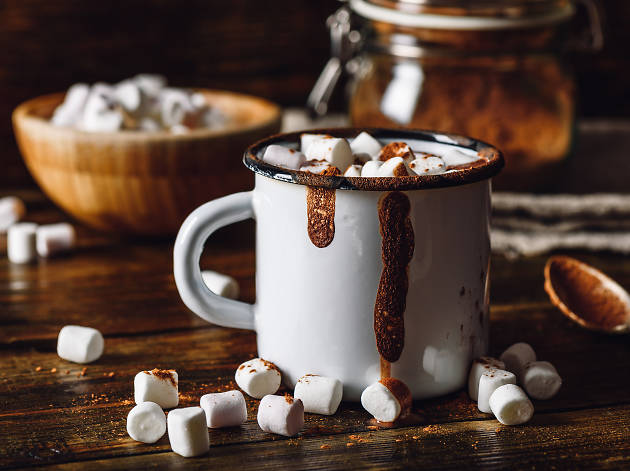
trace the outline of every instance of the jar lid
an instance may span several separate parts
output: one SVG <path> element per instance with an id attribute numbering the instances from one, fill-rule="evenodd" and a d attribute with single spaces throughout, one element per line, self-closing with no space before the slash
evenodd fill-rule
<path id="1" fill-rule="evenodd" d="M 350 7 L 357 14 L 367 19 L 409 27 L 433 29 L 466 30 L 494 30 L 538 27 L 563 22 L 572 17 L 575 11 L 571 0 L 482 0 L 474 2 L 467 0 L 350 0 Z"/>

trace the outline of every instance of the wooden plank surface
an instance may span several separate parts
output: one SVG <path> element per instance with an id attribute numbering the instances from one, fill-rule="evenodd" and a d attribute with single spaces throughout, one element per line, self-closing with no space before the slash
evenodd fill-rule
<path id="1" fill-rule="evenodd" d="M 0 265 L 0 468 L 17 468 L 44 465 L 66 469 L 120 469 L 240 467 L 247 469 L 334 469 L 349 468 L 400 469 L 423 466 L 449 470 L 470 467 L 523 469 L 612 468 L 630 467 L 630 344 L 625 337 L 611 337 L 578 329 L 551 306 L 542 288 L 543 257 L 511 262 L 501 258 L 493 258 L 491 323 L 492 353 L 497 354 L 514 341 L 530 341 L 542 359 L 553 361 L 565 381 L 559 394 L 551 400 L 534 402 L 537 412 L 532 422 L 521 427 L 504 427 L 488 415 L 479 412 L 463 391 L 429 401 L 415 401 L 418 424 L 393 430 L 371 430 L 368 415 L 358 404 L 345 403 L 334 417 L 307 415 L 305 428 L 298 438 L 288 439 L 263 433 L 256 424 L 257 401 L 248 398 L 249 421 L 241 427 L 211 431 L 212 450 L 208 456 L 187 460 L 171 453 L 166 436 L 153 446 L 135 442 L 126 435 L 125 417 L 133 405 L 132 377 L 140 370 L 156 367 L 176 368 L 180 376 L 180 401 L 183 406 L 196 404 L 202 394 L 234 387 L 233 373 L 237 365 L 255 354 L 255 336 L 250 332 L 211 326 L 192 315 L 179 300 L 172 278 L 172 241 L 118 240 L 79 228 L 80 250 L 68 256 L 25 267 L 10 266 L 3 257 Z M 215 238 L 207 246 L 202 265 L 230 273 L 240 281 L 244 301 L 254 301 L 253 227 L 245 224 Z M 106 354 L 81 375 L 82 367 L 60 360 L 54 351 L 59 327 L 70 322 L 96 325 L 106 336 Z M 630 287 L 630 260 L 615 255 L 579 255 L 606 271 Z M 64 217 L 34 191 L 22 193 L 38 222 L 54 221 Z M 0 253 L 6 241 L 0 237 Z"/>

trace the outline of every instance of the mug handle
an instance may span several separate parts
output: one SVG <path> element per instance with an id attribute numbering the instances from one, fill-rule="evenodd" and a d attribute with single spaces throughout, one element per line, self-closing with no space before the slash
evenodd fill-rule
<path id="1" fill-rule="evenodd" d="M 194 210 L 186 219 L 179 230 L 174 247 L 174 275 L 176 286 L 185 305 L 196 314 L 205 320 L 221 326 L 255 330 L 253 305 L 219 296 L 208 289 L 202 278 L 199 263 L 205 242 L 213 232 L 224 226 L 253 217 L 252 195 L 253 191 L 229 195 L 206 203 Z"/>

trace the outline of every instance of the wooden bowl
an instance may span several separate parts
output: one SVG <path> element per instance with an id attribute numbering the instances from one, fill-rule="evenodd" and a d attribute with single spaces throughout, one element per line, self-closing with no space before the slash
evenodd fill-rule
<path id="1" fill-rule="evenodd" d="M 60 93 L 36 98 L 21 104 L 13 112 L 13 125 L 19 148 L 30 172 L 41 188 L 55 203 L 75 218 L 94 228 L 114 232 L 147 235 L 171 235 L 176 233 L 186 216 L 198 206 L 212 199 L 231 193 L 251 189 L 254 178 L 242 163 L 242 153 L 251 143 L 279 131 L 281 115 L 279 107 L 263 99 L 224 91 L 199 90 L 213 104 L 231 118 L 228 126 L 218 130 L 202 129 L 179 135 L 166 132 L 121 131 L 112 133 L 92 133 L 52 125 L 49 120 L 56 106 L 62 102 L 64 94 Z"/>

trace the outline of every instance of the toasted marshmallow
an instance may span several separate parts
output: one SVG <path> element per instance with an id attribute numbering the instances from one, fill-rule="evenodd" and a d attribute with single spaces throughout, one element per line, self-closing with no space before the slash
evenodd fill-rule
<path id="1" fill-rule="evenodd" d="M 240 425 L 247 421 L 247 406 L 243 394 L 237 390 L 227 391 L 227 392 L 208 394 L 201 397 L 200 404 L 206 415 L 207 425 L 210 428 L 216 428 L 236 426 Z"/>
<path id="2" fill-rule="evenodd" d="M 22 219 L 26 213 L 26 208 L 22 200 L 14 196 L 10 196 L 6 197 L 0 198 L 0 232 L 6 232 L 10 226 Z"/>
<path id="3" fill-rule="evenodd" d="M 473 156 L 468 154 L 461 151 L 456 148 L 452 148 L 442 155 L 442 159 L 445 163 L 447 167 L 453 167 L 461 165 L 465 165 L 469 164 L 478 160 L 478 156 Z"/>
<path id="4" fill-rule="evenodd" d="M 332 138 L 332 136 L 325 134 L 317 134 L 303 133 L 300 137 L 300 146 L 301 152 L 305 153 L 308 148 L 315 140 L 320 139 L 325 137 Z"/>
<path id="5" fill-rule="evenodd" d="M 468 380 L 468 389 L 469 395 L 472 400 L 477 401 L 478 399 L 479 383 L 481 375 L 485 372 L 492 370 L 501 369 L 501 370 L 505 369 L 505 364 L 501 361 L 491 357 L 481 357 L 474 360 L 471 367 Z"/>
<path id="6" fill-rule="evenodd" d="M 365 163 L 361 171 L 361 177 L 376 177 L 381 176 L 378 171 L 383 164 L 383 162 L 377 160 L 373 160 Z"/>
<path id="7" fill-rule="evenodd" d="M 387 161 L 393 158 L 400 157 L 405 163 L 409 163 L 415 160 L 415 156 L 409 145 L 403 142 L 390 142 L 382 148 L 378 156 L 378 160 L 383 161 Z"/>
<path id="8" fill-rule="evenodd" d="M 530 345 L 522 341 L 511 346 L 502 353 L 499 359 L 505 363 L 505 369 L 512 372 L 517 376 L 517 380 L 521 383 L 523 369 L 526 364 L 530 362 L 536 361 L 536 354 Z"/>
<path id="9" fill-rule="evenodd" d="M 355 138 L 350 142 L 350 146 L 353 154 L 364 154 L 368 155 L 372 159 L 376 159 L 380 153 L 382 146 L 380 142 L 373 137 L 369 133 L 365 132 L 362 132 Z"/>
<path id="10" fill-rule="evenodd" d="M 104 340 L 102 335 L 98 330 L 88 327 L 73 325 L 67 325 L 62 328 L 58 334 L 57 349 L 58 356 L 65 360 L 77 363 L 89 363 L 99 359 L 104 350 Z"/>
<path id="11" fill-rule="evenodd" d="M 534 411 L 533 405 L 525 393 L 519 386 L 512 384 L 507 384 L 497 388 L 490 397 L 489 401 L 489 405 L 492 412 L 498 420 L 500 422 L 505 425 L 516 425 L 529 421 L 533 415 Z"/>
<path id="12" fill-rule="evenodd" d="M 134 440 L 145 443 L 154 443 L 160 439 L 166 432 L 166 415 L 158 404 L 151 402 L 144 402 L 135 406 L 129 413 L 127 417 L 127 422 L 126 426 L 129 436 Z"/>
<path id="13" fill-rule="evenodd" d="M 136 404 L 148 401 L 154 402 L 163 408 L 172 408 L 178 406 L 178 376 L 176 370 L 161 370 L 156 368 L 150 371 L 142 371 L 137 374 L 134 379 L 134 397 Z"/>
<path id="14" fill-rule="evenodd" d="M 492 394 L 497 388 L 506 384 L 516 384 L 516 376 L 511 372 L 499 369 L 490 369 L 482 373 L 478 388 L 478 409 L 482 412 L 487 413 L 491 412 L 489 401 Z"/>
<path id="15" fill-rule="evenodd" d="M 209 451 L 209 436 L 207 428 L 206 417 L 204 411 L 199 407 L 189 407 L 187 408 L 175 409 L 169 412 L 167 420 L 168 426 L 168 436 L 171 448 L 174 452 L 184 457 L 191 457 L 203 455 Z"/>
<path id="16" fill-rule="evenodd" d="M 527 394 L 535 399 L 544 400 L 549 399 L 555 395 L 559 390 L 562 384 L 562 380 L 554 366 L 550 363 L 545 361 L 533 361 L 526 364 L 522 370 L 522 374 L 521 381 Z"/>
<path id="17" fill-rule="evenodd" d="M 409 167 L 415 174 L 420 175 L 424 175 L 437 174 L 442 173 L 446 171 L 446 165 L 444 161 L 439 157 L 431 155 L 427 155 L 416 159 L 409 163 Z"/>
<path id="18" fill-rule="evenodd" d="M 331 415 L 335 413 L 342 399 L 343 390 L 341 382 L 336 379 L 322 376 L 309 374 L 301 377 L 296 384 L 294 392 L 294 397 L 301 400 L 304 406 L 305 412 L 327 415 Z"/>
<path id="19" fill-rule="evenodd" d="M 263 431 L 286 436 L 295 436 L 302 428 L 304 424 L 304 407 L 301 400 L 292 398 L 289 394 L 283 396 L 269 395 L 264 396 L 260 402 L 257 417 L 258 424 Z"/>
<path id="20" fill-rule="evenodd" d="M 390 158 L 382 164 L 378 170 L 378 176 L 383 177 L 408 176 L 409 174 L 406 168 L 405 163 L 402 157 L 394 157 Z"/>
<path id="21" fill-rule="evenodd" d="M 279 388 L 281 381 L 281 375 L 276 366 L 272 363 L 260 358 L 255 358 L 241 364 L 237 369 L 235 375 L 235 380 L 239 387 L 247 394 L 252 397 L 259 399 L 267 395 L 274 394 Z"/>
<path id="22" fill-rule="evenodd" d="M 17 223 L 9 227 L 7 235 L 7 254 L 8 258 L 11 263 L 28 263 L 36 259 L 37 255 L 36 244 L 36 236 L 37 224 L 33 223 Z"/>
<path id="23" fill-rule="evenodd" d="M 262 160 L 272 165 L 294 170 L 299 170 L 306 163 L 306 156 L 301 152 L 279 145 L 268 145 L 263 155 Z"/>
<path id="24" fill-rule="evenodd" d="M 346 139 L 329 137 L 321 137 L 313 139 L 304 152 L 308 160 L 325 160 L 339 169 L 344 169 L 353 164 L 354 159 L 351 148 Z"/>
<path id="25" fill-rule="evenodd" d="M 344 173 L 345 178 L 346 177 L 360 177 L 362 172 L 362 167 L 363 166 L 354 164 L 350 166 L 349 166 Z"/>
<path id="26" fill-rule="evenodd" d="M 239 286 L 236 280 L 229 276 L 214 271 L 204 270 L 201 273 L 203 280 L 209 290 L 218 295 L 232 299 L 237 299 L 239 295 Z"/>
<path id="27" fill-rule="evenodd" d="M 366 388 L 361 395 L 361 403 L 365 410 L 369 412 L 378 422 L 393 422 L 398 419 L 401 415 L 410 409 L 412 400 L 410 391 L 406 385 L 400 381 L 393 378 L 387 378 L 374 383 Z"/>

